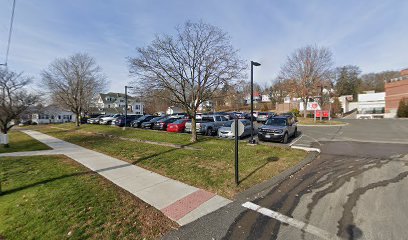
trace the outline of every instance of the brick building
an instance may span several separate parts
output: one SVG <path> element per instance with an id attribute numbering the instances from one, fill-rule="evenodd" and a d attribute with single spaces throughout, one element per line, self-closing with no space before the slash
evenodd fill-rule
<path id="1" fill-rule="evenodd" d="M 401 99 L 406 98 L 408 99 L 408 69 L 405 69 L 400 72 L 400 77 L 394 78 L 387 81 L 386 80 L 385 86 L 385 90 L 386 94 L 385 101 L 386 102 L 385 107 L 386 116 L 389 117 L 395 117 L 398 106 Z"/>

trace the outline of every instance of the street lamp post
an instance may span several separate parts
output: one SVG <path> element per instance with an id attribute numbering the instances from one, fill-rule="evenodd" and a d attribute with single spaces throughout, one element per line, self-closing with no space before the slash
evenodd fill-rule
<path id="1" fill-rule="evenodd" d="M 253 125 L 253 66 L 260 66 L 261 64 L 257 62 L 251 61 L 251 113 L 250 117 L 251 127 L 251 137 L 249 141 L 250 144 L 256 144 L 256 142 L 253 138 L 253 134 L 254 130 Z"/>
<path id="2" fill-rule="evenodd" d="M 129 88 L 133 88 L 134 87 L 126 86 L 125 87 L 125 121 L 123 129 L 125 130 L 126 128 L 127 122 L 127 118 L 128 102 L 128 98 L 127 93 Z"/>

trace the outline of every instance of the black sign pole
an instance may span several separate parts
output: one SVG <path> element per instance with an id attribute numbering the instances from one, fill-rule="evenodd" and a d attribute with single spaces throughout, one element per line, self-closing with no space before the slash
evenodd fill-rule
<path id="1" fill-rule="evenodd" d="M 238 136 L 238 120 L 236 117 L 235 122 L 235 153 L 235 179 L 236 185 L 239 185 L 239 181 L 238 168 Z"/>

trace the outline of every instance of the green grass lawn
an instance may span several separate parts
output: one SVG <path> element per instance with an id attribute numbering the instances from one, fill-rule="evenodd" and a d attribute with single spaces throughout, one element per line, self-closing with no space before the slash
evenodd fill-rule
<path id="1" fill-rule="evenodd" d="M 324 119 L 321 121 L 320 122 L 320 118 L 316 118 L 316 122 L 315 123 L 314 118 L 307 118 L 299 117 L 298 119 L 298 123 L 302 125 L 341 125 L 346 123 L 334 120 L 330 120 Z"/>
<path id="2" fill-rule="evenodd" d="M 52 149 L 46 145 L 32 138 L 26 134 L 16 130 L 13 130 L 9 132 L 9 142 L 10 147 L 8 148 L 4 148 L 1 144 L 0 147 L 0 153 L 16 152 L 25 151 L 46 150 Z"/>
<path id="3" fill-rule="evenodd" d="M 0 239 L 95 239 L 154 239 L 177 225 L 166 217 L 162 213 L 104 179 L 97 174 L 90 172 L 86 168 L 63 156 L 37 156 L 31 157 L 0 158 L 0 171 L 2 179 L 3 193 L 0 197 Z"/>
<path id="4" fill-rule="evenodd" d="M 240 177 L 243 182 L 236 188 L 234 181 L 234 142 L 215 138 L 202 137 L 198 143 L 189 145 L 203 150 L 196 150 L 179 149 L 105 137 L 100 135 L 85 133 L 81 131 L 77 131 L 71 125 L 57 125 L 70 130 L 63 130 L 50 125 L 36 128 L 45 133 L 56 137 L 121 159 L 158 173 L 194 186 L 208 190 L 231 199 L 238 193 L 254 185 L 270 178 L 295 165 L 307 156 L 304 151 L 263 145 L 250 146 L 245 143 L 240 143 Z M 106 126 L 84 125 L 79 128 L 88 132 L 99 132 L 108 133 L 113 135 L 146 140 L 158 139 L 169 142 L 183 144 L 189 144 L 190 135 L 146 130 L 139 130 L 129 129 L 124 132 L 121 128 Z"/>

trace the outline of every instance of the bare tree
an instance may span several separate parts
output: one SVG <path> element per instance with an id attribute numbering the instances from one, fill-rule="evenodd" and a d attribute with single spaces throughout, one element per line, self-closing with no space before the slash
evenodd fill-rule
<path id="1" fill-rule="evenodd" d="M 107 83 L 105 76 L 102 73 L 101 68 L 97 65 L 95 60 L 87 54 L 78 53 L 67 58 L 56 59 L 49 65 L 47 69 L 42 71 L 42 83 L 49 92 L 54 103 L 73 112 L 76 116 L 76 125 L 79 126 L 81 114 L 87 109 L 97 94 L 105 90 Z"/>
<path id="2" fill-rule="evenodd" d="M 13 121 L 17 121 L 20 116 L 26 112 L 29 107 L 39 102 L 40 98 L 38 94 L 32 93 L 27 93 L 26 87 L 31 83 L 32 79 L 28 77 L 24 77 L 22 73 L 18 73 L 11 71 L 6 68 L 0 68 L 0 129 L 3 136 L 4 147 L 9 147 L 8 139 L 7 135 L 9 130 L 14 126 L 11 122 Z"/>
<path id="3" fill-rule="evenodd" d="M 298 49 L 289 56 L 287 57 L 287 61 L 281 68 L 279 78 L 283 80 L 292 81 L 291 85 L 294 93 L 301 98 L 304 105 L 304 117 L 308 116 L 307 115 L 306 107 L 307 108 L 308 99 L 319 93 L 319 87 L 332 78 L 332 68 L 333 64 L 331 51 L 327 48 L 315 46 L 306 46 Z"/>
<path id="4" fill-rule="evenodd" d="M 177 32 L 175 36 L 163 35 L 157 36 L 149 46 L 137 49 L 137 56 L 133 58 L 129 58 L 129 65 L 130 73 L 137 77 L 133 84 L 138 90 L 148 94 L 152 90 L 169 90 L 172 95 L 161 95 L 176 105 L 183 107 L 186 112 L 192 117 L 192 142 L 197 141 L 196 127 L 195 120 L 197 110 L 200 104 L 207 100 L 211 100 L 215 91 L 227 83 L 242 77 L 243 63 L 237 56 L 237 51 L 232 46 L 229 38 L 225 32 L 214 26 L 201 22 L 195 23 L 187 22 L 181 27 L 176 28 Z"/>

